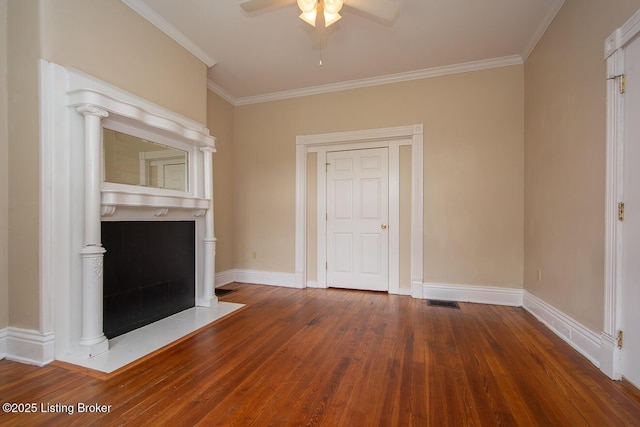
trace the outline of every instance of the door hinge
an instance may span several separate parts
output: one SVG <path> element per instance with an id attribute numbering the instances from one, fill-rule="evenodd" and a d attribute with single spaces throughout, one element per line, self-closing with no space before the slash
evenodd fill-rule
<path id="1" fill-rule="evenodd" d="M 619 202 L 621 203 L 618 203 L 618 218 L 620 221 L 624 221 L 625 210 L 625 206 L 623 202 Z"/>
<path id="2" fill-rule="evenodd" d="M 619 330 L 617 336 L 617 347 L 620 349 L 624 348 L 623 347 L 623 331 L 621 330 Z"/>
<path id="3" fill-rule="evenodd" d="M 325 265 L 325 270 L 328 270 L 328 262 L 326 262 Z"/>
<path id="4" fill-rule="evenodd" d="M 621 74 L 619 75 L 613 76 L 607 79 L 610 80 L 618 80 L 619 90 L 619 94 L 624 94 L 626 91 L 626 78 L 625 74 Z"/>

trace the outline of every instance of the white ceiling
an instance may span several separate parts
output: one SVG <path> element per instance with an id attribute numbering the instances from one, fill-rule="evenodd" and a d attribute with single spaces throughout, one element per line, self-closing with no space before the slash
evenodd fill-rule
<path id="1" fill-rule="evenodd" d="M 323 36 L 298 18 L 299 12 L 296 5 L 272 8 L 248 14 L 239 7 L 240 0 L 121 0 L 208 64 L 209 87 L 236 105 L 369 85 L 452 73 L 462 71 L 523 63 L 565 0 L 391 0 L 399 4 L 399 16 L 392 24 L 380 22 L 352 9 L 343 8 L 341 20 L 327 29 Z"/>

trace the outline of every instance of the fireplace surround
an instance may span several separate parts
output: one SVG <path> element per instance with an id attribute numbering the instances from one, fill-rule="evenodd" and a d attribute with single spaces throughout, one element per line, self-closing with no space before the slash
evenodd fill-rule
<path id="1" fill-rule="evenodd" d="M 103 300 L 103 331 L 108 340 L 195 306 L 194 305 L 195 261 L 195 221 L 103 221 L 101 229 L 103 246 L 106 250 L 104 259 Z"/>
<path id="2" fill-rule="evenodd" d="M 215 307 L 218 303 L 214 291 L 215 263 L 215 241 L 213 215 L 212 155 L 215 151 L 215 139 L 203 125 L 81 72 L 42 60 L 40 64 L 41 132 L 41 277 L 41 325 L 43 354 L 38 357 L 43 360 L 62 358 L 86 359 L 108 352 L 109 346 L 103 327 L 103 305 L 104 253 L 101 231 L 103 222 L 131 221 L 150 222 L 176 221 L 193 223 L 194 239 L 193 304 L 199 307 Z M 187 186 L 182 190 L 104 182 L 103 127 L 139 137 L 185 152 L 188 159 Z"/>

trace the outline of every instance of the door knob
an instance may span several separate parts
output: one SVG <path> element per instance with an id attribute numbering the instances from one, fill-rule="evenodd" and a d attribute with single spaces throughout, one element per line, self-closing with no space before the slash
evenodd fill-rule
<path id="1" fill-rule="evenodd" d="M 382 224 L 381 227 L 381 229 L 385 230 L 386 228 L 387 230 L 387 225 L 386 224 Z"/>

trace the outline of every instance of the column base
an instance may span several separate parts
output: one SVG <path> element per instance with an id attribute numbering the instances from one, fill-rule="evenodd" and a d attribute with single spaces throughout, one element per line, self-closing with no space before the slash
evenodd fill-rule
<path id="1" fill-rule="evenodd" d="M 214 296 L 211 298 L 200 297 L 196 299 L 196 306 L 203 307 L 212 307 L 218 304 L 218 297 Z"/>
<path id="2" fill-rule="evenodd" d="M 80 358 L 88 359 L 104 353 L 109 350 L 109 342 L 107 338 L 103 336 L 102 339 L 96 342 L 88 343 L 81 343 L 75 347 L 74 351 L 74 355 Z"/>

